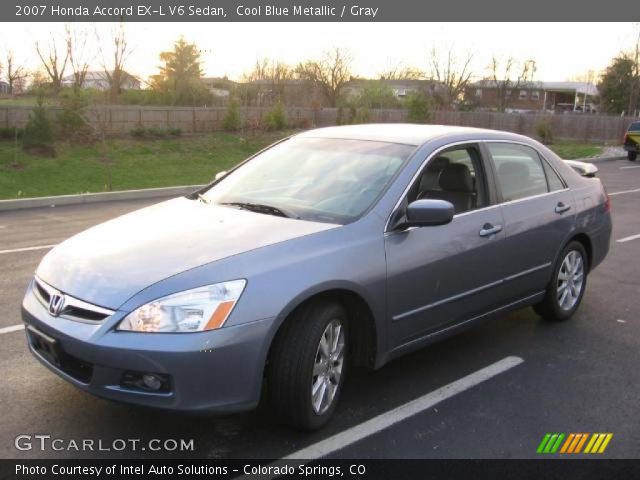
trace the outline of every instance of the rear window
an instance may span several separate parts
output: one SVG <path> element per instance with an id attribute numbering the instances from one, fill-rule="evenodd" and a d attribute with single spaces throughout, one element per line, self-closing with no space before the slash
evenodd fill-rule
<path id="1" fill-rule="evenodd" d="M 640 122 L 634 122 L 629 126 L 628 131 L 640 131 Z"/>

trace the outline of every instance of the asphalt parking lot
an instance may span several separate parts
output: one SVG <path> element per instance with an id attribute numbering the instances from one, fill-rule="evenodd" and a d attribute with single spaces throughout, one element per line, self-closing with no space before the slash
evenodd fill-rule
<path id="1" fill-rule="evenodd" d="M 0 458 L 138 457 L 143 456 L 217 458 L 280 458 L 302 451 L 310 455 L 321 452 L 337 458 L 533 458 L 545 432 L 611 432 L 614 436 L 602 458 L 640 458 L 640 420 L 638 416 L 640 344 L 640 166 L 622 160 L 599 164 L 599 175 L 611 195 L 614 226 L 610 255 L 590 276 L 583 303 L 573 320 L 560 324 L 543 323 L 530 308 L 485 323 L 441 343 L 395 361 L 376 372 L 352 371 L 335 417 L 326 429 L 309 435 L 279 426 L 264 405 L 249 413 L 220 417 L 173 414 L 112 403 L 79 391 L 41 366 L 27 351 L 19 310 L 26 285 L 47 248 L 94 224 L 157 201 L 146 200 L 50 208 L 0 213 Z M 194 439 L 194 452 L 106 451 L 19 451 L 14 446 L 14 437 L 23 434 L 43 434 L 66 440 L 94 439 L 110 446 L 113 439 Z M 477 371 L 506 359 L 508 368 L 473 384 Z M 381 415 L 368 424 L 366 436 L 352 428 Z M 411 410 L 402 407 L 417 399 Z"/>

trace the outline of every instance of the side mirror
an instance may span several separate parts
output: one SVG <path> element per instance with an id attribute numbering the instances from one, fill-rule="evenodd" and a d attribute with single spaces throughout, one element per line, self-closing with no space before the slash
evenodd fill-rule
<path id="1" fill-rule="evenodd" d="M 414 226 L 418 227 L 443 225 L 451 222 L 454 215 L 454 207 L 449 201 L 434 199 L 421 199 L 413 202 L 408 205 L 406 212 L 406 219 L 402 225 L 404 228 Z"/>
<path id="2" fill-rule="evenodd" d="M 225 176 L 226 176 L 228 172 L 226 171 L 221 171 L 217 173 L 214 178 L 214 181 L 218 181 L 219 180 Z"/>

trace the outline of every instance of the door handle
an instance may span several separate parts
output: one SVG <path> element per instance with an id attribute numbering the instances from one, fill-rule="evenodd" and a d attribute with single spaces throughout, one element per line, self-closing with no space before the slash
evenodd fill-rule
<path id="1" fill-rule="evenodd" d="M 502 226 L 501 225 L 497 225 L 495 226 L 490 223 L 485 223 L 479 233 L 480 237 L 488 237 L 500 232 L 502 230 Z"/>
<path id="2" fill-rule="evenodd" d="M 562 202 L 560 202 L 556 205 L 555 209 L 555 213 L 560 214 L 561 214 L 569 210 L 570 210 L 571 206 L 570 205 L 566 205 Z"/>

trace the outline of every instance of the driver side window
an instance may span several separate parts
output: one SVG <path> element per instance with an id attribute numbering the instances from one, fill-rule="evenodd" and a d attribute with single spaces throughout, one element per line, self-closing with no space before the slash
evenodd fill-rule
<path id="1" fill-rule="evenodd" d="M 410 190 L 407 199 L 409 203 L 421 199 L 439 199 L 448 201 L 453 204 L 455 213 L 458 214 L 484 207 L 488 205 L 486 183 L 479 150 L 475 145 L 464 145 L 450 148 L 439 153 L 434 157 L 430 159 L 415 183 Z"/>

